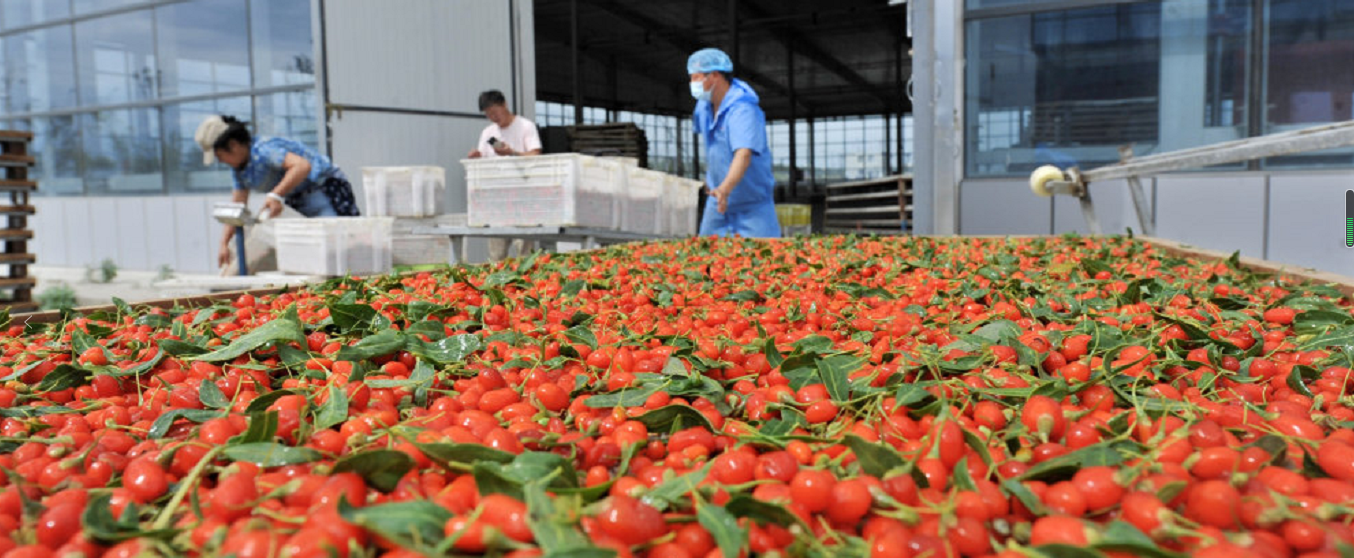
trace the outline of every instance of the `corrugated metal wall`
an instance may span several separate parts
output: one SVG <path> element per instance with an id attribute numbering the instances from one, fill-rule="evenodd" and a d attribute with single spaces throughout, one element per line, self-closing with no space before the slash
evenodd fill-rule
<path id="1" fill-rule="evenodd" d="M 1156 215 L 1157 236 L 1223 252 L 1239 250 L 1245 255 L 1354 277 L 1354 250 L 1344 247 L 1343 210 L 1344 191 L 1354 185 L 1354 172 L 1346 171 L 1198 173 L 1169 174 L 1143 181 Z M 1063 195 L 1051 200 L 1033 196 L 1025 179 L 973 179 L 961 183 L 960 234 L 1057 234 L 1087 231 L 1076 200 Z M 1092 194 L 1103 231 L 1120 234 L 1128 227 L 1141 231 L 1124 181 L 1092 185 Z"/>
<path id="2" fill-rule="evenodd" d="M 436 165 L 446 168 L 448 181 L 446 212 L 460 213 L 466 210 L 464 170 L 459 161 L 474 147 L 487 121 L 478 111 L 478 94 L 487 89 L 501 89 L 519 115 L 534 118 L 535 95 L 533 26 L 530 0 L 487 1 L 481 0 L 328 0 L 324 6 L 329 105 L 348 109 L 330 111 L 329 120 L 333 158 L 358 183 L 362 166 Z M 469 252 L 473 260 L 483 255 L 483 243 L 472 243 Z"/>
<path id="3" fill-rule="evenodd" d="M 356 108 L 328 113 L 330 155 L 354 182 L 360 204 L 362 166 L 435 165 L 447 168 L 449 194 L 445 212 L 465 212 L 464 171 L 458 161 L 473 147 L 487 122 L 478 111 L 477 96 L 483 89 L 502 89 L 523 116 L 534 117 L 535 79 L 532 3 L 528 0 L 326 0 L 316 1 L 313 22 L 324 42 L 316 46 L 317 56 L 328 55 L 317 94 L 323 100 L 327 81 L 328 103 Z M 39 265 L 83 267 L 111 257 L 122 269 L 157 270 L 164 264 L 184 273 L 213 273 L 220 227 L 210 216 L 211 202 L 228 200 L 229 192 L 206 196 L 70 197 L 35 198 L 38 214 L 33 220 Z M 472 243 L 469 256 L 483 258 L 483 244 Z M 262 196 L 254 196 L 253 205 L 261 204 Z"/>
<path id="4" fill-rule="evenodd" d="M 34 250 L 40 266 L 84 267 L 110 258 L 125 270 L 157 270 L 166 265 L 179 272 L 206 273 L 215 271 L 216 250 L 223 227 L 211 218 L 211 203 L 228 199 L 225 195 L 215 196 L 114 197 L 63 197 L 33 198 L 37 213 L 31 220 L 34 236 Z"/>

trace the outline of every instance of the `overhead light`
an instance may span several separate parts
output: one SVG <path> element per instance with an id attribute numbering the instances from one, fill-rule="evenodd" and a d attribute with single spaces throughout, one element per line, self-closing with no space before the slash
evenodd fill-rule
<path id="1" fill-rule="evenodd" d="M 904 4 L 908 1 L 906 0 L 888 0 L 888 5 L 891 6 L 899 5 Z"/>

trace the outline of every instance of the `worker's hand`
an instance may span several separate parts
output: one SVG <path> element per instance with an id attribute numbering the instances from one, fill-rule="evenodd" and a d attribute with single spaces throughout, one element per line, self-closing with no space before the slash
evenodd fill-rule
<path id="1" fill-rule="evenodd" d="M 474 159 L 481 158 L 482 156 L 481 152 L 477 149 L 473 149 L 468 153 L 467 158 Z"/>
<path id="2" fill-rule="evenodd" d="M 726 213 L 727 209 L 730 190 L 721 187 L 710 190 L 709 194 L 717 199 L 717 208 L 719 213 L 722 214 Z"/>
<path id="3" fill-rule="evenodd" d="M 229 245 L 228 243 L 223 243 L 220 247 L 218 255 L 218 267 L 223 267 L 230 263 L 231 259 L 231 255 Z"/>
<path id="4" fill-rule="evenodd" d="M 276 199 L 268 198 L 265 202 L 263 207 L 264 211 L 268 212 L 268 216 L 271 218 L 279 216 L 282 213 L 283 209 L 282 203 Z"/>
<path id="5" fill-rule="evenodd" d="M 506 143 L 498 142 L 493 145 L 494 150 L 498 155 L 503 156 L 510 156 L 516 154 Z"/>

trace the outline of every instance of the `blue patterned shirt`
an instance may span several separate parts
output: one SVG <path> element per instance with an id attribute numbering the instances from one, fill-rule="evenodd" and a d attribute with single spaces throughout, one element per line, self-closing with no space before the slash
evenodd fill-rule
<path id="1" fill-rule="evenodd" d="M 275 188 L 285 175 L 284 162 L 288 153 L 293 153 L 307 160 L 312 167 L 305 181 L 294 189 L 293 193 L 308 192 L 321 185 L 330 177 L 343 177 L 342 173 L 327 157 L 308 147 L 291 139 L 264 137 L 255 139 L 251 146 L 249 160 L 243 169 L 233 171 L 234 187 L 237 191 L 247 189 L 267 192 Z"/>

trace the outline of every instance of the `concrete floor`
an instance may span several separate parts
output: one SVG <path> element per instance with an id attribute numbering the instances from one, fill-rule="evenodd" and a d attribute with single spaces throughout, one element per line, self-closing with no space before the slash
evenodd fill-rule
<path id="1" fill-rule="evenodd" d="M 75 292 L 77 307 L 110 304 L 113 296 L 130 303 L 166 298 L 198 295 L 221 291 L 260 288 L 281 283 L 294 283 L 318 280 L 321 278 L 294 276 L 257 276 L 241 278 L 212 275 L 174 273 L 169 281 L 156 272 L 120 270 L 111 282 L 105 283 L 90 281 L 85 268 L 34 266 L 29 268 L 30 275 L 39 279 L 34 295 L 39 297 L 44 291 L 59 285 L 70 286 Z"/>

